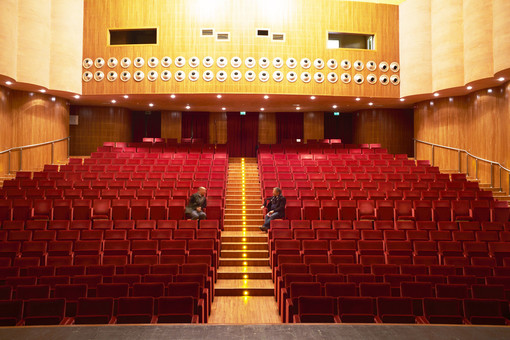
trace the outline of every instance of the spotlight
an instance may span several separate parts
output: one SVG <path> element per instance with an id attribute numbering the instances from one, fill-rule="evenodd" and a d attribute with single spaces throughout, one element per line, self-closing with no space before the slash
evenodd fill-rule
<path id="1" fill-rule="evenodd" d="M 222 97 L 221 93 L 220 95 L 219 93 L 217 96 L 218 99 L 221 99 Z"/>
<path id="2" fill-rule="evenodd" d="M 130 97 L 128 95 L 124 95 L 123 98 L 128 99 Z"/>
<path id="3" fill-rule="evenodd" d="M 403 102 L 405 101 L 405 98 L 400 98 L 400 101 Z"/>
<path id="4" fill-rule="evenodd" d="M 264 99 L 268 99 L 270 97 L 268 95 L 264 95 Z"/>
<path id="5" fill-rule="evenodd" d="M 470 90 L 474 88 L 471 86 L 467 86 L 467 90 Z"/>
<path id="6" fill-rule="evenodd" d="M 11 85 L 14 84 L 10 81 L 6 81 L 5 84 L 7 85 Z"/>
<path id="7" fill-rule="evenodd" d="M 112 104 L 115 104 L 116 102 L 115 98 L 114 100 L 113 98 L 111 101 Z"/>
<path id="8" fill-rule="evenodd" d="M 373 103 L 371 102 L 368 103 L 369 106 L 373 106 Z"/>
<path id="9" fill-rule="evenodd" d="M 434 93 L 434 96 L 437 97 L 439 96 L 439 93 Z"/>
<path id="10" fill-rule="evenodd" d="M 489 90 L 486 92 L 491 93 L 494 91 L 492 89 L 487 89 Z"/>
<path id="11" fill-rule="evenodd" d="M 53 96 L 51 99 L 52 102 L 55 102 L 56 100 L 55 96 L 54 98 Z"/>
<path id="12" fill-rule="evenodd" d="M 41 93 L 45 93 L 47 91 L 44 89 L 39 90 Z"/>
<path id="13" fill-rule="evenodd" d="M 153 103 L 149 103 L 149 106 L 152 107 L 155 105 Z"/>
<path id="14" fill-rule="evenodd" d="M 222 107 L 222 110 L 225 111 L 227 109 L 224 107 Z"/>
<path id="15" fill-rule="evenodd" d="M 333 105 L 332 108 L 335 109 L 337 108 L 337 105 Z"/>
<path id="16" fill-rule="evenodd" d="M 173 99 L 176 97 L 175 94 L 172 94 L 170 97 Z"/>
<path id="17" fill-rule="evenodd" d="M 499 77 L 497 80 L 501 82 L 505 80 L 505 78 L 503 77 Z"/>
<path id="18" fill-rule="evenodd" d="M 362 99 L 358 97 L 354 100 L 359 101 Z"/>
<path id="19" fill-rule="evenodd" d="M 315 100 L 317 98 L 315 96 L 311 96 L 310 98 L 311 100 Z"/>
<path id="20" fill-rule="evenodd" d="M 185 107 L 188 111 L 190 108 L 190 106 L 188 105 Z"/>
<path id="21" fill-rule="evenodd" d="M 264 111 L 265 110 L 262 106 L 262 108 L 260 108 L 260 111 Z"/>
<path id="22" fill-rule="evenodd" d="M 298 107 L 296 107 L 296 110 L 300 110 L 301 109 L 298 105 Z"/>
<path id="23" fill-rule="evenodd" d="M 75 99 L 79 99 L 81 97 L 79 95 L 75 95 L 74 97 Z"/>

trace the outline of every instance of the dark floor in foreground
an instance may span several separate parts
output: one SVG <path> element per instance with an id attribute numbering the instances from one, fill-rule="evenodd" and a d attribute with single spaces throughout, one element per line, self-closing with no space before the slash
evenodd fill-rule
<path id="1" fill-rule="evenodd" d="M 132 325 L 90 326 L 24 327 L 0 328 L 0 339 L 50 339 L 54 340 L 67 339 L 79 340 L 104 339 L 141 339 L 145 340 L 160 339 L 259 339 L 304 339 L 308 340 L 317 339 L 394 339 L 489 339 L 493 340 L 502 339 L 510 339 L 510 327 L 468 326 L 402 325 L 286 325 Z"/>

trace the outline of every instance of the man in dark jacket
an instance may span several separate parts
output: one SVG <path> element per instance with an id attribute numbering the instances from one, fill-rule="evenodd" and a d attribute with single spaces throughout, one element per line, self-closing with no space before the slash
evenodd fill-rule
<path id="1" fill-rule="evenodd" d="M 265 217 L 265 221 L 263 225 L 260 229 L 265 232 L 269 229 L 271 220 L 278 219 L 283 219 L 285 216 L 285 212 L 286 198 L 282 194 L 282 190 L 276 186 L 273 190 L 273 196 L 265 200 L 264 205 L 260 208 L 267 208 L 268 212 Z"/>
<path id="2" fill-rule="evenodd" d="M 191 218 L 193 220 L 202 220 L 206 219 L 206 214 L 204 211 L 207 205 L 207 200 L 205 196 L 207 190 L 203 187 L 199 187 L 197 192 L 190 196 L 189 202 L 185 209 L 185 213 L 187 218 Z"/>

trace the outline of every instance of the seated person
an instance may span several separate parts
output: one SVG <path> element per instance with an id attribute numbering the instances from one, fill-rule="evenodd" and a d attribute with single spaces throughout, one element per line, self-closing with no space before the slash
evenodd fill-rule
<path id="1" fill-rule="evenodd" d="M 207 200 L 205 196 L 206 192 L 206 188 L 203 187 L 199 187 L 197 192 L 190 196 L 189 202 L 185 209 L 185 213 L 187 218 L 191 218 L 193 220 L 202 220 L 206 219 L 206 214 L 204 211 L 207 205 Z"/>
<path id="2" fill-rule="evenodd" d="M 273 190 L 273 196 L 265 200 L 264 204 L 261 208 L 262 210 L 265 206 L 268 210 L 268 212 L 265 217 L 265 221 L 263 225 L 260 229 L 266 233 L 270 226 L 270 221 L 276 219 L 283 219 L 285 216 L 285 212 L 286 198 L 282 194 L 282 190 L 276 186 Z"/>

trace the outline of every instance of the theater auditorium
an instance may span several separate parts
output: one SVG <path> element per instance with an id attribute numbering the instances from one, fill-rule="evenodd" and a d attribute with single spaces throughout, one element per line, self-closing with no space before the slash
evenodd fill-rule
<path id="1" fill-rule="evenodd" d="M 510 339 L 510 111 L 510 0 L 0 0 L 0 311 L 0 338 L 9 339 L 199 339 L 204 338 L 263 339 Z"/>

